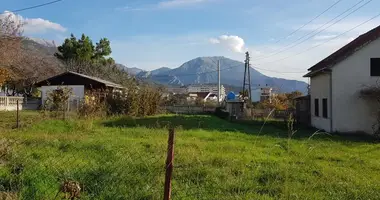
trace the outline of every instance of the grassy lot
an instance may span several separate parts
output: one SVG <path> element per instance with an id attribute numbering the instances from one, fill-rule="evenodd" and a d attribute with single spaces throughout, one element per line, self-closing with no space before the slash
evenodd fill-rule
<path id="1" fill-rule="evenodd" d="M 380 199 L 380 145 L 360 138 L 322 135 L 315 135 L 310 138 L 314 131 L 300 129 L 291 140 L 287 138 L 287 130 L 269 122 L 260 133 L 261 124 L 233 124 L 211 116 L 182 116 L 168 115 L 137 119 L 119 117 L 103 120 L 74 120 L 70 121 L 44 120 L 35 113 L 23 112 L 22 121 L 24 126 L 20 129 L 12 129 L 13 113 L 0 113 L 0 189 L 0 196 L 16 196 L 20 199 L 54 199 L 61 183 L 67 180 L 79 181 L 83 190 L 81 199 L 162 199 L 163 191 L 167 137 L 167 127 L 176 127 L 174 172 L 173 177 L 173 199 Z"/>

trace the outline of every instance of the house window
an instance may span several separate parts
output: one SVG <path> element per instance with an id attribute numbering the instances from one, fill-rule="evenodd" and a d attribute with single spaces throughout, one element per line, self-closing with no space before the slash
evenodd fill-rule
<path id="1" fill-rule="evenodd" d="M 327 98 L 324 98 L 322 104 L 323 109 L 323 113 L 322 113 L 324 118 L 328 118 L 328 111 Z"/>
<path id="2" fill-rule="evenodd" d="M 370 75 L 373 76 L 380 76 L 380 58 L 371 58 L 370 63 Z"/>
<path id="3" fill-rule="evenodd" d="M 319 99 L 315 99 L 314 102 L 314 115 L 318 117 L 319 117 Z"/>

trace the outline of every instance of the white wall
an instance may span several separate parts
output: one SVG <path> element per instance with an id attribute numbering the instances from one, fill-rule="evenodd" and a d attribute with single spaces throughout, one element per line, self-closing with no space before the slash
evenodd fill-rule
<path id="1" fill-rule="evenodd" d="M 188 85 L 187 91 L 188 93 L 203 92 L 210 92 L 214 94 L 217 94 L 218 90 L 218 85 L 190 85 L 189 87 Z M 225 88 L 222 84 L 220 88 L 221 96 L 225 96 Z"/>
<path id="2" fill-rule="evenodd" d="M 370 77 L 370 58 L 380 58 L 380 41 L 378 38 L 377 40 L 355 53 L 332 68 L 333 72 L 332 71 L 333 99 L 333 131 L 346 132 L 361 132 L 372 133 L 372 126 L 375 122 L 376 118 L 376 105 L 372 102 L 359 98 L 359 91 L 369 85 L 375 85 L 377 81 L 380 77 Z"/>
<path id="3" fill-rule="evenodd" d="M 329 132 L 331 131 L 331 120 L 330 111 L 331 107 L 330 102 L 330 74 L 322 74 L 311 78 L 310 82 L 311 86 L 310 91 L 311 100 L 310 98 L 311 112 L 311 124 L 316 128 Z M 324 118 L 323 115 L 323 105 L 322 100 L 323 98 L 327 98 L 328 108 L 328 118 Z M 319 102 L 319 116 L 315 116 L 315 99 L 318 98 Z"/>
<path id="4" fill-rule="evenodd" d="M 83 99 L 84 97 L 84 86 L 76 85 L 67 85 L 63 86 L 61 85 L 59 86 L 43 86 L 40 88 L 41 94 L 42 103 L 44 103 L 47 98 L 47 94 L 52 91 L 58 89 L 58 88 L 67 87 L 72 89 L 72 94 L 70 98 L 70 100 L 79 99 Z"/>

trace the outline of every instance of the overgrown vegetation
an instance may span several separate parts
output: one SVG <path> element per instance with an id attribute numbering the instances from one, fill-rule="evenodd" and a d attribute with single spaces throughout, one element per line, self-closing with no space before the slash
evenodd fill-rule
<path id="1" fill-rule="evenodd" d="M 160 107 L 162 94 L 160 89 L 148 86 L 142 86 L 132 85 L 121 93 L 115 94 L 111 97 L 111 96 L 107 99 L 108 111 L 111 114 L 123 114 L 131 116 L 145 116 L 157 114 L 160 112 Z"/>
<path id="2" fill-rule="evenodd" d="M 303 96 L 302 95 L 302 93 L 298 91 L 295 91 L 295 92 L 279 94 L 276 94 L 268 99 L 262 102 L 256 104 L 254 107 L 257 108 L 273 109 L 280 110 L 295 109 L 294 99 L 297 97 Z"/>
<path id="3" fill-rule="evenodd" d="M 376 115 L 376 122 L 372 125 L 373 132 L 376 136 L 380 137 L 380 86 L 378 82 L 375 86 L 370 86 L 365 88 L 360 91 L 360 97 L 369 101 L 371 101 L 369 103 L 375 107 L 373 108 Z"/>
<path id="4" fill-rule="evenodd" d="M 316 134 L 312 137 L 313 131 L 299 129 L 295 134 L 289 122 L 289 128 L 280 129 L 267 124 L 259 135 L 261 125 L 242 125 L 230 123 L 215 117 L 205 116 L 189 116 L 164 115 L 144 118 L 117 117 L 98 121 L 86 120 L 66 121 L 48 120 L 17 130 L 1 128 L 0 137 L 4 140 L 18 142 L 11 144 L 9 160 L 4 164 L 0 164 L 0 193 L 12 194 L 21 199 L 53 199 L 65 181 L 71 181 L 81 187 L 81 199 L 162 199 L 168 127 L 176 127 L 175 152 L 173 183 L 173 199 L 380 199 L 379 173 L 380 169 L 378 144 L 358 138 L 321 135 Z M 59 198 L 63 197 L 65 193 L 59 193 Z"/>

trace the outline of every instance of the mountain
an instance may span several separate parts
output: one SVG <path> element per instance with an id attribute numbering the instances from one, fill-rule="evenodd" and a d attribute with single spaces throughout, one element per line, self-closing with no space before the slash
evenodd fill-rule
<path id="1" fill-rule="evenodd" d="M 44 39 L 36 38 L 28 38 L 28 40 L 31 40 L 35 42 L 44 46 L 49 47 L 57 48 L 57 47 L 54 41 L 49 41 Z"/>
<path id="2" fill-rule="evenodd" d="M 217 83 L 217 62 L 220 61 L 221 65 L 221 83 L 223 84 L 240 87 L 243 85 L 244 70 L 244 63 L 223 57 L 200 57 L 189 61 L 174 69 L 170 69 L 148 72 L 138 74 L 137 76 L 141 78 L 148 78 L 153 81 L 163 84 L 170 85 L 206 84 L 209 83 Z M 259 72 L 253 68 L 250 69 L 251 76 L 252 90 L 259 85 L 267 85 L 273 87 L 281 92 L 291 92 L 297 90 L 306 93 L 307 91 L 307 85 L 305 82 L 272 77 L 267 76 Z"/>
<path id="3" fill-rule="evenodd" d="M 149 78 L 151 76 L 156 76 L 162 74 L 163 74 L 170 71 L 171 69 L 167 67 L 163 67 L 150 71 L 142 71 L 136 75 L 139 77 L 144 78 Z"/>
<path id="4" fill-rule="evenodd" d="M 64 64 L 53 55 L 58 52 L 57 47 L 49 45 L 45 45 L 35 41 L 31 39 L 26 38 L 22 40 L 22 48 L 19 57 L 21 59 L 14 63 L 11 69 L 13 75 L 20 78 L 27 78 L 38 77 L 41 79 L 49 77 L 61 72 L 64 70 Z"/>
<path id="5" fill-rule="evenodd" d="M 144 70 L 135 67 L 131 68 L 126 67 L 126 71 L 130 74 L 132 75 L 136 75 L 143 71 Z"/>
<path id="6" fill-rule="evenodd" d="M 131 68 L 129 68 L 122 64 L 116 64 L 116 68 L 117 67 L 122 70 L 127 72 L 131 75 L 136 75 L 142 72 L 144 70 L 135 67 Z"/>

